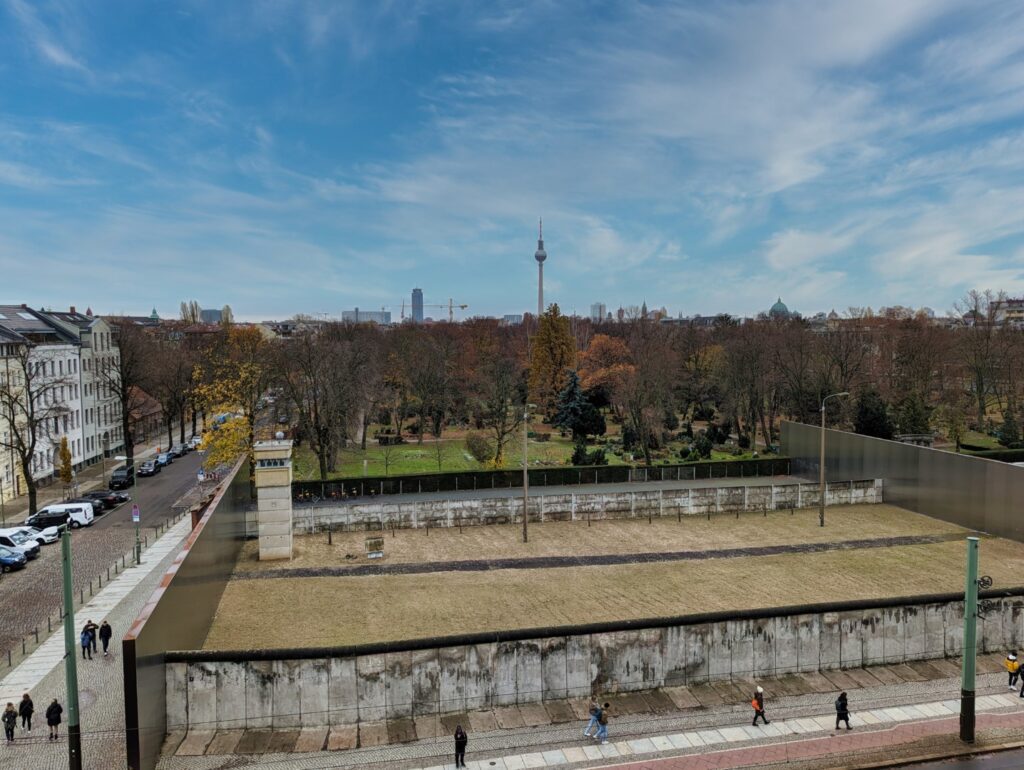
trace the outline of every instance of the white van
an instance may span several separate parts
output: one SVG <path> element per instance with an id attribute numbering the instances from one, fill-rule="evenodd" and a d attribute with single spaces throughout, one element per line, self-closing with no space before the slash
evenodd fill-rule
<path id="1" fill-rule="evenodd" d="M 92 503 L 76 502 L 70 503 L 53 504 L 40 509 L 26 520 L 26 525 L 37 527 L 41 529 L 51 526 L 62 526 L 65 522 L 73 529 L 93 524 L 95 516 Z"/>
<path id="2" fill-rule="evenodd" d="M 36 540 L 12 528 L 13 529 L 0 529 L 0 545 L 21 553 L 29 560 L 37 558 L 40 554 L 40 546 Z"/>

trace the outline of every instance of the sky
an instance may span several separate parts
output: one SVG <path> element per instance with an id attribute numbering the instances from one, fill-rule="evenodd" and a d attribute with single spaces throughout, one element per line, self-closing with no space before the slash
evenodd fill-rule
<path id="1" fill-rule="evenodd" d="M 397 319 L 414 286 L 423 288 L 426 303 L 465 303 L 467 315 L 502 315 L 536 308 L 536 222 L 544 217 L 546 300 L 585 315 L 592 304 L 665 306 L 671 314 L 756 314 L 780 297 L 803 314 L 860 306 L 904 305 L 946 311 L 971 287 L 1024 293 L 1024 3 L 928 0 L 774 0 L 770 2 L 375 1 L 255 0 L 251 2 L 0 0 L 0 301 L 47 307 L 176 316 L 181 300 L 197 299 L 204 308 L 231 304 L 237 318 L 252 320 L 387 307 Z"/>

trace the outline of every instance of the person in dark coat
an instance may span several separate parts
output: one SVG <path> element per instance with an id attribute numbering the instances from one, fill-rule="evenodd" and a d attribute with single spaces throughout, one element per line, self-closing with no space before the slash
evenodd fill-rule
<path id="1" fill-rule="evenodd" d="M 99 637 L 102 643 L 104 657 L 108 656 L 108 649 L 112 634 L 112 628 L 105 619 L 101 624 L 98 631 Z"/>
<path id="2" fill-rule="evenodd" d="M 465 768 L 465 754 L 468 741 L 468 736 L 459 723 L 456 728 L 454 735 L 455 747 L 455 768 Z"/>
<path id="3" fill-rule="evenodd" d="M 3 724 L 6 741 L 8 744 L 13 743 L 15 727 L 17 722 L 18 714 L 13 703 L 9 702 L 0 718 Z"/>
<path id="4" fill-rule="evenodd" d="M 32 716 L 34 712 L 34 705 L 29 693 L 24 693 L 21 701 L 19 704 L 18 711 L 21 718 L 22 730 L 30 733 Z"/>
<path id="5" fill-rule="evenodd" d="M 57 740 L 59 731 L 63 709 L 55 697 L 52 702 L 47 708 L 45 714 L 49 728 L 49 740 Z"/>
<path id="6" fill-rule="evenodd" d="M 757 686 L 756 691 L 752 700 L 751 704 L 754 710 L 754 717 L 752 725 L 756 727 L 758 718 L 761 718 L 766 725 L 771 723 L 765 716 L 764 695 L 764 691 L 761 686 Z"/>
<path id="7" fill-rule="evenodd" d="M 845 722 L 847 731 L 852 729 L 850 725 L 847 693 L 842 691 L 835 702 L 836 714 L 836 719 L 835 730 L 839 729 L 840 722 Z"/>
<path id="8" fill-rule="evenodd" d="M 90 618 L 82 629 L 90 634 L 90 645 L 92 653 L 97 653 L 97 634 L 99 627 Z"/>

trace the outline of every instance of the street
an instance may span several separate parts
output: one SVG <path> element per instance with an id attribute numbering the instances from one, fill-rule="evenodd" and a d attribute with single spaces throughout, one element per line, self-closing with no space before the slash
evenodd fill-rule
<path id="1" fill-rule="evenodd" d="M 156 476 L 137 479 L 136 485 L 126 491 L 133 500 L 97 517 L 93 526 L 72 531 L 72 554 L 74 570 L 74 589 L 89 596 L 90 580 L 95 587 L 100 576 L 106 581 L 107 569 L 134 547 L 134 526 L 131 520 L 132 504 L 138 504 L 141 511 L 140 535 L 153 539 L 154 527 L 172 517 L 177 512 L 171 508 L 196 482 L 196 474 L 201 464 L 201 456 L 194 452 L 176 460 Z M 47 635 L 47 615 L 56 623 L 62 600 L 60 542 L 42 546 L 41 555 L 22 570 L 4 575 L 0 581 L 0 673 L 6 670 L 8 649 L 20 652 L 22 637 L 31 637 L 38 627 L 41 639 Z M 98 624 L 102 618 L 93 618 Z"/>

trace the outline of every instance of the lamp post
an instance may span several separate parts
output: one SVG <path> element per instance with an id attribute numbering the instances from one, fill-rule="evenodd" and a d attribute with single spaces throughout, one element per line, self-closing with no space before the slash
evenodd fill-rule
<path id="1" fill-rule="evenodd" d="M 528 435 L 529 413 L 529 409 L 536 406 L 533 404 L 528 403 L 524 405 L 523 426 L 523 494 L 524 503 L 522 535 L 524 544 L 528 542 Z"/>
<path id="2" fill-rule="evenodd" d="M 107 489 L 106 464 L 106 457 L 109 450 L 109 438 L 108 434 L 104 434 L 102 440 L 101 454 L 102 462 L 102 475 L 103 479 L 102 488 Z"/>
<path id="3" fill-rule="evenodd" d="M 64 617 L 66 700 L 68 712 L 68 749 L 70 770 L 82 770 L 81 743 L 76 653 L 76 639 L 74 619 L 74 601 L 72 575 L 71 543 L 70 528 L 65 526 L 61 539 L 61 553 Z"/>
<path id="4" fill-rule="evenodd" d="M 819 503 L 819 526 L 824 527 L 825 523 L 825 505 L 826 491 L 825 468 L 825 430 L 826 402 L 831 398 L 835 398 L 849 395 L 849 392 L 840 392 L 827 395 L 821 401 L 820 413 L 821 417 L 820 440 L 819 477 L 820 500 Z"/>

